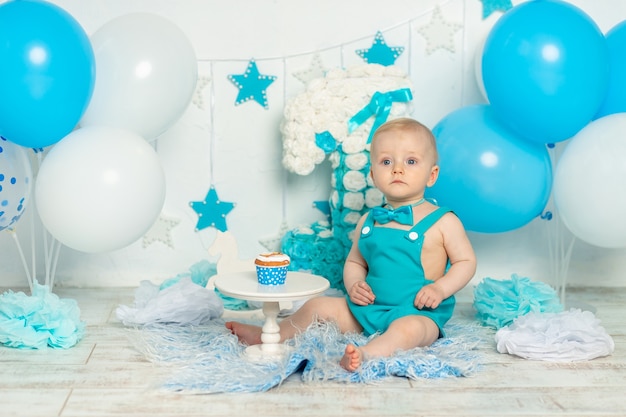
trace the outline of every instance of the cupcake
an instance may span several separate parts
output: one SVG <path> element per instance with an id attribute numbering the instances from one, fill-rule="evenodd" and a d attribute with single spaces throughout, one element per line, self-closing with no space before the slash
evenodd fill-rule
<path id="1" fill-rule="evenodd" d="M 271 252 L 269 253 L 263 253 L 257 256 L 255 260 L 258 282 L 262 285 L 281 285 L 285 283 L 288 267 L 290 263 L 290 259 L 288 255 L 278 252 Z"/>

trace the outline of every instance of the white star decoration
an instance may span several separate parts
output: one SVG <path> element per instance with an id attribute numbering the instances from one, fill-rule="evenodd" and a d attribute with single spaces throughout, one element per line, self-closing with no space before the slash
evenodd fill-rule
<path id="1" fill-rule="evenodd" d="M 259 240 L 259 243 L 269 251 L 271 252 L 280 251 L 281 249 L 281 242 L 282 238 L 289 229 L 289 227 L 285 219 L 281 223 L 278 233 L 275 236 L 264 239 Z"/>
<path id="2" fill-rule="evenodd" d="M 198 109 L 203 110 L 205 109 L 205 105 L 203 91 L 211 82 L 211 78 L 206 76 L 200 76 L 197 81 L 196 88 L 192 98 L 192 102 Z"/>
<path id="3" fill-rule="evenodd" d="M 430 22 L 426 25 L 422 26 L 417 29 L 417 32 L 423 36 L 427 42 L 426 49 L 426 53 L 429 55 L 438 49 L 445 49 L 451 52 L 455 52 L 455 47 L 454 36 L 456 32 L 460 30 L 463 26 L 459 24 L 445 21 L 438 5 L 434 10 Z"/>
<path id="4" fill-rule="evenodd" d="M 153 243 L 158 241 L 163 243 L 173 249 L 175 249 L 171 235 L 171 229 L 178 225 L 180 223 L 180 219 L 165 216 L 162 213 L 155 222 L 150 230 L 144 235 L 142 244 L 144 249 Z"/>
<path id="5" fill-rule="evenodd" d="M 318 78 L 323 78 L 327 70 L 323 65 L 320 55 L 317 52 L 312 58 L 308 68 L 304 70 L 298 71 L 293 73 L 293 76 L 306 85 L 312 80 Z"/>

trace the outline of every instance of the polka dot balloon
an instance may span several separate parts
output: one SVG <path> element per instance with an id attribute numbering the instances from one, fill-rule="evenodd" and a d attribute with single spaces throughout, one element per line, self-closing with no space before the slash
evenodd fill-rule
<path id="1" fill-rule="evenodd" d="M 25 148 L 8 141 L 4 138 L 0 136 L 0 231 L 12 227 L 20 218 L 23 213 L 29 199 L 31 193 L 32 179 L 32 169 Z"/>

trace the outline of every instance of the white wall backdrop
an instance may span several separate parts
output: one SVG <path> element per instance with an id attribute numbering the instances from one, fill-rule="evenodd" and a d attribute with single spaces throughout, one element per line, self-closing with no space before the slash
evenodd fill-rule
<path id="1" fill-rule="evenodd" d="M 309 69 L 317 55 L 325 69 L 351 66 L 364 63 L 354 50 L 371 47 L 375 34 L 380 31 L 388 45 L 406 48 L 395 64 L 406 72 L 414 85 L 412 115 L 432 128 L 442 117 L 459 107 L 486 102 L 479 91 L 474 72 L 474 58 L 478 47 L 501 14 L 497 11 L 484 19 L 481 0 L 341 0 L 185 0 L 53 0 L 81 23 L 88 36 L 113 18 L 133 12 L 150 12 L 165 17 L 182 29 L 197 52 L 199 82 L 194 98 L 178 122 L 153 142 L 165 171 L 167 192 L 161 220 L 170 221 L 170 229 L 140 239 L 126 248 L 94 255 L 61 247 L 54 281 L 61 286 L 135 286 L 145 278 L 157 283 L 183 272 L 202 259 L 216 260 L 208 252 L 216 237 L 216 229 L 211 227 L 196 231 L 197 216 L 188 203 L 202 200 L 213 183 L 222 201 L 235 203 L 235 207 L 226 217 L 228 231 L 236 239 L 240 259 L 251 258 L 266 248 L 259 242 L 277 237 L 284 220 L 290 228 L 325 218 L 312 204 L 330 198 L 330 164 L 323 164 L 307 177 L 289 173 L 283 168 L 280 126 L 286 101 L 304 91 L 305 86 L 294 74 Z M 572 238 L 566 228 L 556 229 L 556 222 L 537 219 L 517 230 L 496 234 L 469 233 L 480 261 L 476 277 L 509 278 L 513 273 L 554 284 L 557 277 L 553 270 L 561 256 L 550 253 L 550 242 L 560 239 L 569 243 Z M 25 287 L 27 281 L 15 238 L 20 243 L 30 270 L 34 248 L 37 276 L 44 276 L 44 233 L 37 219 L 33 200 L 14 231 L 0 231 L 0 287 Z M 598 248 L 576 239 L 567 278 L 568 285 L 626 286 L 626 250 Z M 230 74 L 242 74 L 250 60 L 254 58 L 261 73 L 275 75 L 277 80 L 267 89 L 267 110 L 254 101 L 235 105 L 238 89 L 226 78 Z M 586 11 L 605 32 L 626 18 L 626 0 L 574 0 L 570 2 Z M 426 38 L 416 30 L 430 23 L 437 6 L 446 22 L 459 26 L 448 45 L 444 39 Z M 442 47 L 429 52 L 429 42 Z"/>

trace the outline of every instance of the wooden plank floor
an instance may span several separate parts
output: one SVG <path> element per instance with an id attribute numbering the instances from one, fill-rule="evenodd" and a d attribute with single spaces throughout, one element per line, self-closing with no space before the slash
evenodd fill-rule
<path id="1" fill-rule="evenodd" d="M 567 298 L 569 306 L 586 306 L 592 308 L 617 345 L 612 356 L 591 361 L 566 364 L 529 361 L 497 353 L 494 346 L 484 348 L 487 364 L 473 377 L 415 381 L 401 378 L 394 378 L 375 385 L 331 383 L 302 384 L 296 373 L 282 385 L 265 393 L 240 394 L 184 395 L 160 391 L 157 385 L 165 370 L 146 361 L 129 344 L 126 330 L 115 318 L 114 310 L 120 304 L 132 305 L 134 288 L 80 289 L 60 288 L 55 291 L 60 297 L 77 299 L 87 326 L 86 338 L 69 350 L 24 351 L 0 347 L 0 416 L 61 416 L 65 417 L 112 416 L 274 416 L 495 416 L 626 416 L 626 288 L 584 288 L 568 290 Z M 456 317 L 462 320 L 473 320 L 472 293 L 466 289 L 459 299 Z"/>

